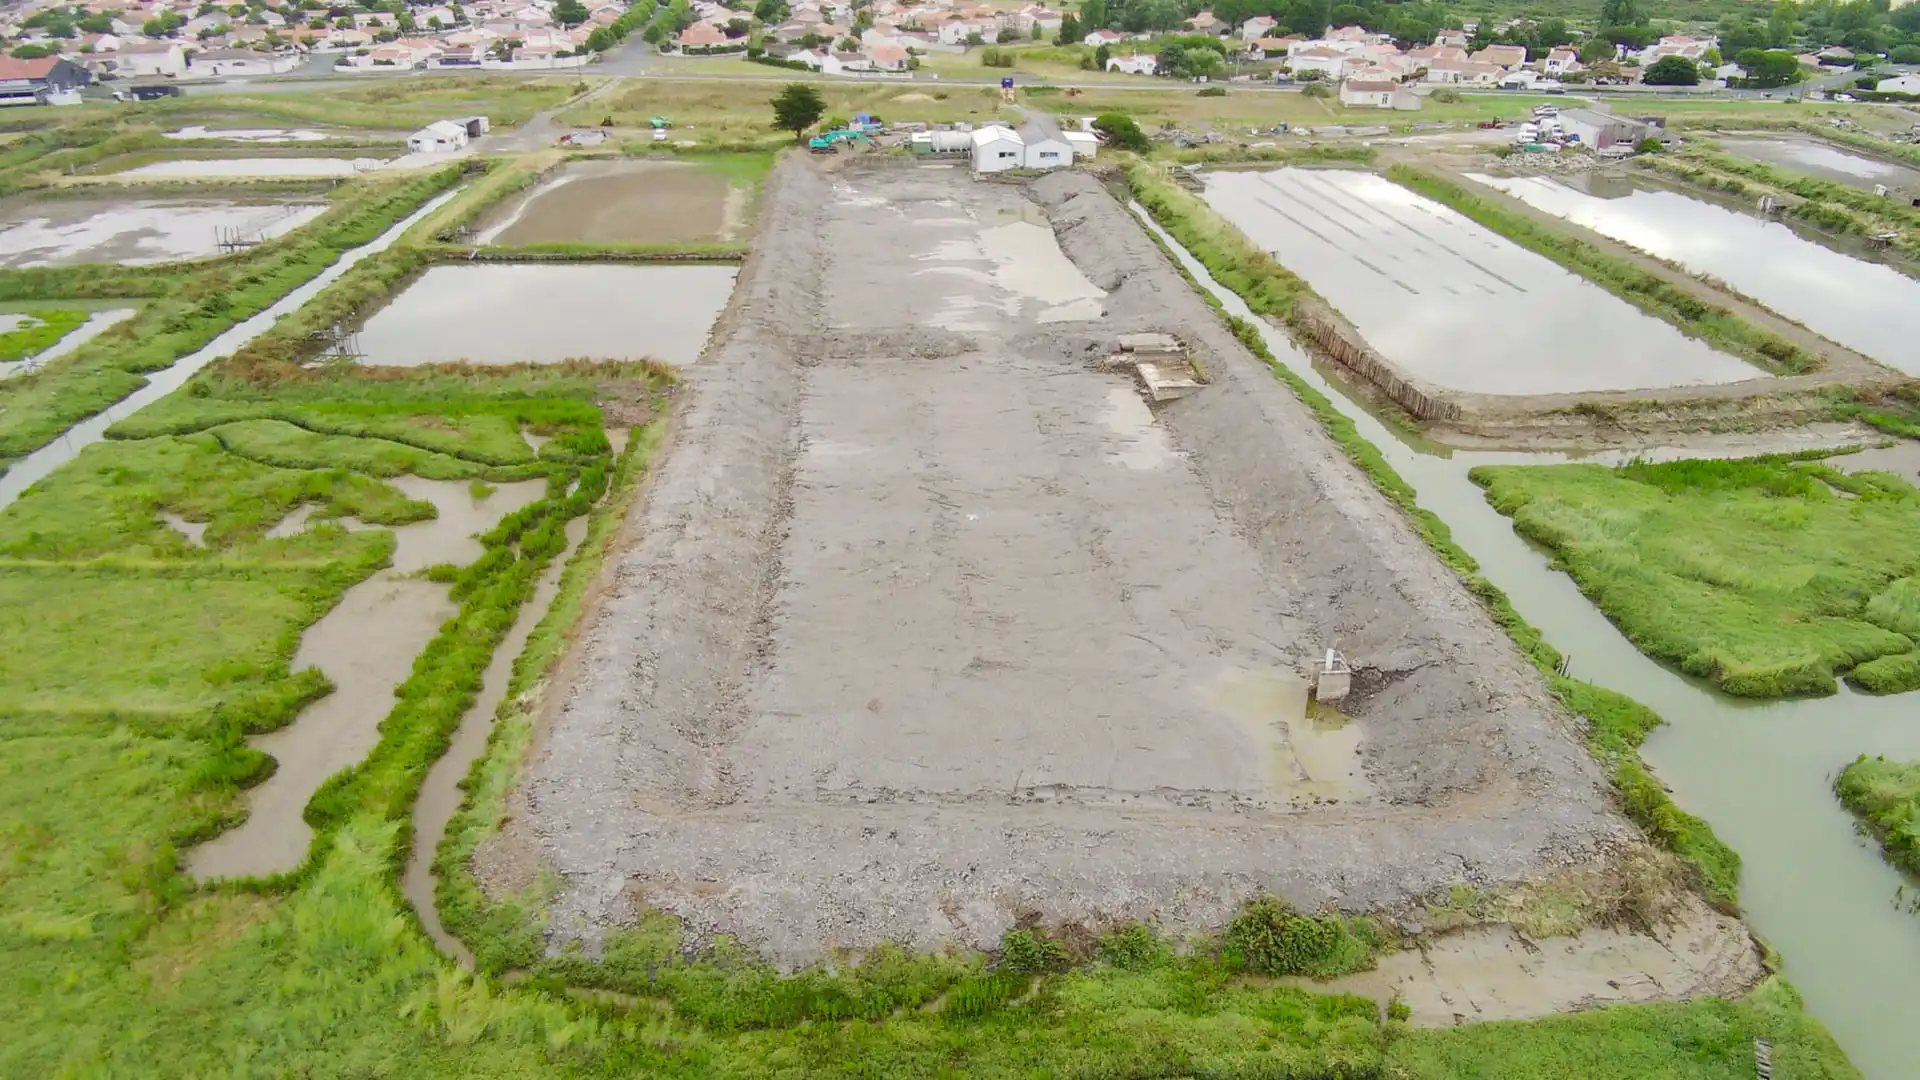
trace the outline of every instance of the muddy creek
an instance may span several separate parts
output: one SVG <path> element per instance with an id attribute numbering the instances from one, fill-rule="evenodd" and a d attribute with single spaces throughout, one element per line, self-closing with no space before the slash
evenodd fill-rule
<path id="1" fill-rule="evenodd" d="M 1744 858 L 1741 900 L 1751 927 L 1784 955 L 1786 974 L 1869 1080 L 1905 1080 L 1920 1055 L 1920 1027 L 1911 1023 L 1911 1002 L 1920 999 L 1920 922 L 1897 902 L 1902 879 L 1857 832 L 1828 787 L 1833 773 L 1861 753 L 1920 759 L 1920 732 L 1913 695 L 1874 698 L 1843 691 L 1827 699 L 1764 703 L 1731 700 L 1645 657 L 1540 553 L 1515 533 L 1466 475 L 1479 464 L 1553 464 L 1571 460 L 1565 455 L 1467 452 L 1439 455 L 1410 446 L 1316 371 L 1283 333 L 1265 324 L 1136 207 L 1134 212 L 1177 253 L 1182 263 L 1231 313 L 1260 326 L 1268 347 L 1290 370 L 1328 396 L 1418 493 L 1418 504 L 1441 517 L 1488 578 L 1507 593 L 1516 609 L 1571 659 L 1571 674 L 1632 696 L 1666 718 L 1642 751 L 1681 807 L 1702 817 Z"/>
<path id="2" fill-rule="evenodd" d="M 1521 199 L 1531 205 L 1697 273 L 1709 275 L 1820 334 L 1907 374 L 1920 376 L 1920 282 L 1884 265 L 1852 257 L 1799 236 L 1789 227 L 1671 191 L 1637 188 L 1623 195 L 1603 198 L 1543 178 L 1504 178 L 1475 175 L 1471 178 Z"/>
<path id="3" fill-rule="evenodd" d="M 458 607 L 447 598 L 448 586 L 409 576 L 438 562 L 470 563 L 485 550 L 475 537 L 509 513 L 542 497 L 545 480 L 504 484 L 483 500 L 474 500 L 465 484 L 401 476 L 390 481 L 411 498 L 431 501 L 439 512 L 435 519 L 395 529 L 397 543 L 391 567 L 348 589 L 338 604 L 305 632 L 290 669 L 318 668 L 335 685 L 334 691 L 300 712 L 286 727 L 249 741 L 277 761 L 274 774 L 248 794 L 248 820 L 190 852 L 188 870 L 198 879 L 271 875 L 296 869 L 305 858 L 313 833 L 302 817 L 307 803 L 327 777 L 362 760 L 378 741 L 380 723 L 394 707 L 394 691 L 410 674 L 414 660 Z M 308 527 L 307 515 L 297 511 L 272 532 L 285 536 Z"/>
<path id="4" fill-rule="evenodd" d="M 365 364 L 405 366 L 461 360 L 477 363 L 553 362 L 568 358 L 633 359 L 645 357 L 685 365 L 697 359 L 732 289 L 736 268 L 730 265 L 652 266 L 597 264 L 476 264 L 433 267 L 367 320 L 359 336 Z"/>

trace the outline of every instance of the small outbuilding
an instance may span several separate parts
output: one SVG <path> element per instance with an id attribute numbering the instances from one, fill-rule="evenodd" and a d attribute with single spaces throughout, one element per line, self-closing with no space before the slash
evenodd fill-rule
<path id="1" fill-rule="evenodd" d="M 443 120 L 430 123 L 409 137 L 407 143 L 409 151 L 413 153 L 424 153 L 447 152 L 463 149 L 469 145 L 468 128 L 462 124 Z"/>
<path id="2" fill-rule="evenodd" d="M 1030 123 L 1019 130 L 1018 135 L 1023 145 L 1021 161 L 1024 167 L 1031 169 L 1050 169 L 1070 165 L 1075 155 L 1072 147 L 1060 134 L 1038 124 Z"/>
<path id="3" fill-rule="evenodd" d="M 1090 132 L 1080 131 L 1068 131 L 1062 135 L 1072 148 L 1074 157 L 1090 159 L 1095 157 L 1100 144 L 1098 136 Z"/>
<path id="4" fill-rule="evenodd" d="M 972 169 L 977 173 L 993 173 L 1022 167 L 1024 145 L 1020 135 L 1008 128 L 995 125 L 979 128 L 970 133 Z"/>

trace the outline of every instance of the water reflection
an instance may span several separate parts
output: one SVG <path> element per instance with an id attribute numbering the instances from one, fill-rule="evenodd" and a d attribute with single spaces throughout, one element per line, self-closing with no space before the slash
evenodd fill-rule
<path id="1" fill-rule="evenodd" d="M 1723 383 L 1766 377 L 1764 371 L 1692 339 L 1557 265 L 1488 231 L 1461 215 L 1372 174 L 1327 170 L 1285 169 L 1264 173 L 1222 171 L 1207 174 L 1206 200 L 1263 248 L 1273 251 L 1351 321 L 1380 353 L 1414 377 L 1447 389 L 1498 395 L 1522 395 Z"/>
<path id="2" fill-rule="evenodd" d="M 1803 238 L 1783 224 L 1754 217 L 1670 191 L 1639 189 L 1615 198 L 1597 198 L 1545 178 L 1472 177 L 1550 213 L 1652 254 L 1721 280 L 1764 305 L 1830 339 L 1911 375 L 1920 375 L 1920 283 L 1882 265 L 1853 258 Z"/>

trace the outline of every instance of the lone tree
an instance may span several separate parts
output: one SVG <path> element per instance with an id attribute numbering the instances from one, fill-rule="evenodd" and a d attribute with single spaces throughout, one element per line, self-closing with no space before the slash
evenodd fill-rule
<path id="1" fill-rule="evenodd" d="M 1145 154 L 1151 151 L 1151 143 L 1131 117 L 1121 113 L 1108 113 L 1097 116 L 1092 125 L 1096 132 L 1106 136 L 1106 143 L 1116 148 Z"/>
<path id="2" fill-rule="evenodd" d="M 824 115 L 825 103 L 818 90 L 806 83 L 790 83 L 771 101 L 774 111 L 773 125 L 776 129 L 793 131 L 797 139 Z"/>

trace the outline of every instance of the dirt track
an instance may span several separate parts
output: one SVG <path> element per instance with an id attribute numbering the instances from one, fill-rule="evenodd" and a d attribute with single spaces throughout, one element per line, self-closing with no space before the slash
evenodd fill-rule
<path id="1" fill-rule="evenodd" d="M 689 373 L 692 403 L 574 663 L 579 675 L 543 731 L 503 836 L 482 852 L 480 875 L 494 890 L 524 885 L 542 863 L 564 877 L 554 936 L 590 946 L 644 906 L 675 912 L 701 932 L 731 932 L 783 965 L 882 941 L 990 946 L 1024 913 L 1083 923 L 1154 918 L 1171 933 L 1220 925 L 1246 897 L 1271 890 L 1308 909 L 1401 910 L 1413 896 L 1462 880 L 1485 885 L 1580 861 L 1630 832 L 1610 811 L 1596 771 L 1511 645 L 1283 386 L 1232 340 L 1120 206 L 1084 175 L 1055 174 L 1034 184 L 1069 266 L 1018 188 L 972 182 L 959 170 L 862 164 L 828 180 L 808 161 L 787 160 L 772 178 L 761 234 L 717 343 Z M 1098 364 L 1120 332 L 1177 331 L 1203 354 L 1214 385 L 1150 417 L 1126 378 Z M 1341 646 L 1364 672 L 1352 727 L 1329 733 L 1303 720 L 1301 671 L 1327 645 Z"/>

